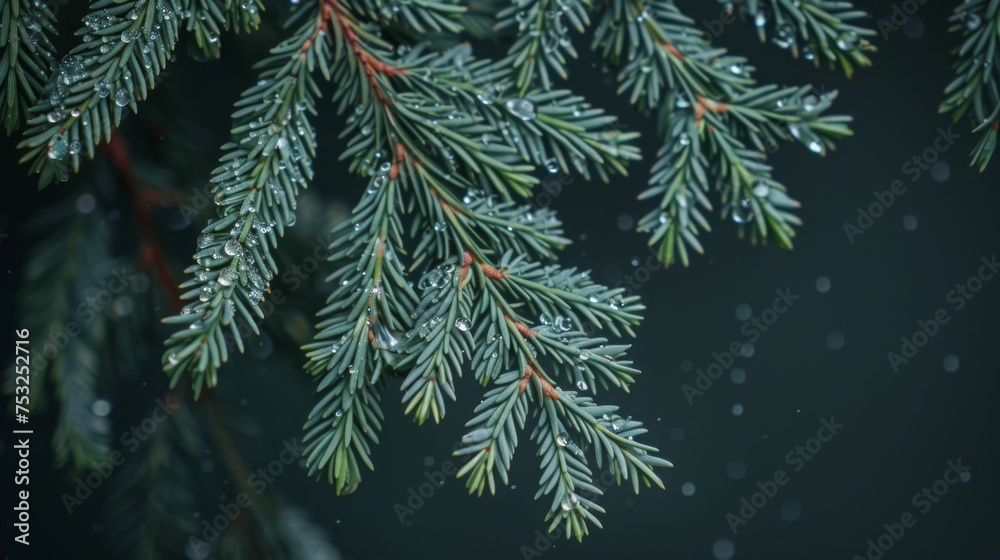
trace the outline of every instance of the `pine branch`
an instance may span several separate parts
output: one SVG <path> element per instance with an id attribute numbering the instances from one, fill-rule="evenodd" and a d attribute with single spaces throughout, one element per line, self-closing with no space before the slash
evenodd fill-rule
<path id="1" fill-rule="evenodd" d="M 25 287 L 20 299 L 20 313 L 30 331 L 44 338 L 44 348 L 31 365 L 31 404 L 33 413 L 41 413 L 53 406 L 57 416 L 52 445 L 57 466 L 67 466 L 76 471 L 90 467 L 91 460 L 104 459 L 110 447 L 111 427 L 107 419 L 94 412 L 101 372 L 101 349 L 107 343 L 108 319 L 107 302 L 94 299 L 109 281 L 108 273 L 115 263 L 110 256 L 110 234 L 106 223 L 101 223 L 99 209 L 86 213 L 78 212 L 73 200 L 63 202 L 35 219 L 31 230 L 46 236 L 32 252 L 25 273 Z M 96 204 L 91 194 L 85 194 L 91 204 Z M 50 389 L 55 402 L 46 400 Z"/>
<path id="2" fill-rule="evenodd" d="M 4 50 L 0 58 L 0 90 L 5 101 L 0 104 L 0 116 L 8 137 L 21 125 L 21 115 L 26 113 L 40 96 L 45 82 L 55 63 L 55 49 L 49 36 L 57 34 L 55 27 L 56 19 L 55 13 L 48 4 L 31 0 L 7 0 L 0 9 L 0 49 Z"/>
<path id="3" fill-rule="evenodd" d="M 445 32 L 456 34 L 462 31 L 462 26 L 456 17 L 466 12 L 467 7 L 444 1 L 428 0 L 407 0 L 389 3 L 376 0 L 354 0 L 341 4 L 349 11 L 395 32 L 406 34 L 412 38 L 433 32 Z"/>
<path id="4" fill-rule="evenodd" d="M 319 317 L 323 318 L 314 342 L 304 347 L 310 360 L 307 369 L 320 380 L 317 391 L 326 393 L 310 414 L 305 426 L 307 443 L 311 441 L 305 452 L 311 476 L 325 468 L 338 493 L 351 493 L 360 481 L 359 460 L 371 469 L 370 444 L 379 442 L 375 433 L 381 426 L 382 413 L 377 403 L 379 388 L 384 384 L 383 371 L 394 364 L 403 336 L 418 300 L 408 284 L 397 252 L 401 249 L 402 226 L 397 213 L 401 202 L 395 172 L 386 169 L 372 179 L 372 186 L 355 211 L 352 219 L 334 231 L 336 239 L 331 246 L 331 260 L 342 264 L 328 279 L 335 287 Z"/>
<path id="5" fill-rule="evenodd" d="M 603 11 L 595 30 L 594 45 L 611 65 L 619 68 L 620 92 L 628 92 L 630 101 L 640 107 L 659 107 L 659 130 L 664 142 L 654 166 L 649 188 L 639 198 L 661 197 L 658 207 L 639 219 L 639 229 L 651 233 L 650 244 L 657 246 L 658 256 L 667 266 L 678 261 L 688 265 L 690 251 L 704 252 L 697 235 L 711 229 L 703 213 L 713 208 L 709 198 L 712 183 L 721 192 L 722 218 L 732 217 L 741 236 L 749 233 L 752 241 L 764 243 L 773 238 L 782 247 L 790 248 L 798 218 L 785 210 L 799 206 L 785 194 L 787 189 L 773 178 L 765 157 L 783 141 L 796 141 L 820 156 L 832 149 L 834 140 L 850 135 L 849 117 L 824 115 L 837 93 L 814 92 L 808 87 L 758 86 L 745 59 L 711 46 L 691 20 L 679 12 L 670 1 L 641 6 L 629 0 L 617 0 Z"/>
<path id="6" fill-rule="evenodd" d="M 979 167 L 980 172 L 985 171 L 996 149 L 997 134 L 1000 125 L 1000 62 L 995 58 L 1000 40 L 1000 0 L 966 0 L 955 9 L 955 13 L 950 18 L 950 31 L 963 33 L 963 41 L 955 52 L 958 59 L 955 66 L 957 76 L 945 89 L 946 98 L 938 110 L 943 113 L 951 112 L 955 122 L 968 115 L 974 125 L 973 132 L 981 134 L 979 141 L 971 154 L 971 165 Z"/>
<path id="7" fill-rule="evenodd" d="M 502 61 L 504 65 L 515 69 L 515 86 L 522 95 L 528 91 L 537 76 L 543 90 L 550 90 L 552 86 L 551 72 L 563 79 L 568 78 L 567 58 L 578 58 L 569 33 L 571 27 L 581 34 L 589 24 L 590 0 L 545 0 L 539 1 L 515 0 L 497 14 L 496 31 L 512 30 L 516 31 L 516 39 L 508 50 L 508 56 Z"/>
<path id="8" fill-rule="evenodd" d="M 194 552 L 185 550 L 189 537 L 197 533 L 197 523 L 190 513 L 197 508 L 192 474 L 196 468 L 195 463 L 203 456 L 205 443 L 199 435 L 200 430 L 189 406 L 181 406 L 138 447 L 112 479 L 112 490 L 105 507 L 106 522 L 114 548 L 118 554 L 139 560 L 164 560 L 186 556 Z M 180 399 L 179 395 L 173 394 L 171 399 Z"/>
<path id="9" fill-rule="evenodd" d="M 31 109 L 32 116 L 19 147 L 24 150 L 21 162 L 31 161 L 30 172 L 40 174 L 39 183 L 42 188 L 57 180 L 68 180 L 68 169 L 78 171 L 81 157 L 94 158 L 96 145 L 110 140 L 112 129 L 120 124 L 126 107 L 136 112 L 138 101 L 144 100 L 171 56 L 177 41 L 182 9 L 179 0 L 100 0 L 91 5 L 92 12 L 84 19 L 85 26 L 76 32 L 83 37 L 83 42 L 74 48 L 49 79 L 44 91 L 45 97 Z"/>
<path id="10" fill-rule="evenodd" d="M 566 243 L 557 220 L 549 211 L 530 212 L 521 200 L 535 183 L 534 165 L 588 172 L 591 168 L 604 179 L 638 155 L 626 142 L 635 136 L 602 130 L 615 122 L 567 92 L 528 91 L 523 97 L 508 97 L 516 79 L 504 64 L 475 59 L 464 44 L 436 54 L 419 45 L 402 54 L 370 31 L 350 5 L 332 4 L 331 26 L 344 59 L 332 70 L 339 87 L 334 98 L 342 110 L 352 110 L 343 133 L 350 140 L 342 158 L 351 159 L 351 171 L 369 176 L 368 188 L 348 221 L 334 229 L 332 289 L 314 341 L 304 347 L 310 359 L 307 369 L 319 382 L 320 399 L 305 424 L 310 475 L 325 472 L 338 493 L 354 491 L 360 481 L 360 464 L 372 469 L 371 451 L 383 418 L 376 399 L 389 374 L 403 376 L 403 400 L 416 422 L 439 421 L 467 360 L 481 385 L 498 384 L 489 392 L 462 454 L 475 455 L 459 474 L 471 474 L 467 484 L 473 493 L 495 488 L 495 472 L 504 480 L 528 406 L 527 386 L 533 382 L 535 401 L 560 397 L 575 402 L 575 394 L 560 393 L 535 355 L 550 356 L 553 368 L 575 383 L 625 386 L 638 373 L 621 357 L 627 346 L 602 346 L 608 340 L 573 330 L 554 335 L 532 331 L 528 316 L 557 317 L 561 330 L 575 323 L 583 328 L 630 334 L 639 319 L 637 299 L 592 283 L 584 272 L 539 264 Z M 419 296 L 410 289 L 409 274 L 416 274 Z M 412 226 L 404 232 L 403 215 L 413 214 Z"/>
<path id="11" fill-rule="evenodd" d="M 865 53 L 877 50 L 866 38 L 877 35 L 875 30 L 856 24 L 858 20 L 870 19 L 869 13 L 855 9 L 850 2 L 822 0 L 799 0 L 792 2 L 785 0 L 745 0 L 740 6 L 741 16 L 749 18 L 753 23 L 762 42 L 767 41 L 769 24 L 773 31 L 772 42 L 781 49 L 790 51 L 795 58 L 801 56 L 819 67 L 824 60 L 832 67 L 839 66 L 849 78 L 856 67 L 868 67 L 872 62 Z M 731 14 L 734 8 L 731 2 L 720 0 Z"/>
<path id="12" fill-rule="evenodd" d="M 190 15 L 186 17 L 187 22 L 186 30 L 192 34 L 193 41 L 190 45 L 190 49 L 205 58 L 218 58 L 221 53 L 221 32 L 230 30 L 249 33 L 259 28 L 261 13 L 263 6 L 261 0 L 189 0 L 185 0 L 185 10 L 190 10 Z"/>
<path id="13" fill-rule="evenodd" d="M 233 142 L 223 146 L 224 153 L 211 178 L 219 219 L 208 224 L 198 238 L 194 264 L 185 271 L 195 276 L 181 285 L 183 300 L 194 300 L 177 315 L 163 321 L 185 326 L 168 340 L 163 362 L 174 386 L 188 373 L 197 397 L 203 388 L 216 386 L 218 369 L 228 358 L 227 333 L 241 353 L 244 347 L 236 320 L 241 319 L 257 334 L 256 318 L 264 318 L 260 305 L 273 277 L 279 272 L 269 249 L 277 247 L 277 238 L 295 223 L 296 195 L 312 176 L 311 163 L 316 144 L 315 133 L 310 121 L 319 91 L 312 74 L 318 70 L 326 80 L 330 78 L 330 44 L 325 38 L 326 20 L 321 17 L 322 8 L 317 7 L 312 16 L 289 38 L 273 49 L 270 56 L 260 63 L 260 81 L 245 92 L 236 106 L 232 131 Z"/>

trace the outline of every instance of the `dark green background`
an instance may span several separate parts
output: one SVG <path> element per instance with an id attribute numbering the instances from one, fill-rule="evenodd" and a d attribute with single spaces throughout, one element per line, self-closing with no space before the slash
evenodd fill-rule
<path id="1" fill-rule="evenodd" d="M 773 45 L 759 45 L 749 24 L 729 24 L 716 42 L 749 57 L 761 81 L 841 90 L 834 110 L 853 115 L 856 134 L 822 159 L 788 143 L 770 157 L 778 178 L 803 205 L 795 251 L 756 247 L 736 239 L 734 224 L 716 222 L 704 241 L 707 253 L 688 268 L 657 269 L 638 290 L 649 310 L 631 355 L 643 372 L 632 393 L 604 396 L 650 426 L 647 439 L 677 466 L 662 473 L 667 491 L 612 489 L 599 502 L 609 512 L 583 544 L 558 539 L 543 558 L 713 558 L 713 542 L 730 538 L 737 559 L 850 559 L 904 512 L 915 512 L 917 522 L 885 556 L 886 560 L 909 558 L 999 559 L 997 418 L 998 280 L 988 283 L 962 310 L 954 311 L 945 294 L 977 272 L 981 259 L 1000 252 L 998 161 L 983 175 L 968 167 L 968 153 L 976 143 L 966 120 L 952 128 L 962 136 L 941 158 L 950 166 L 950 178 L 936 182 L 928 171 L 912 183 L 902 165 L 928 148 L 949 119 L 936 111 L 944 87 L 952 78 L 950 51 L 957 41 L 944 20 L 954 1 L 926 0 L 906 29 L 876 39 L 875 65 L 851 78 L 792 59 Z M 403 415 L 394 388 L 383 399 L 387 417 L 374 473 L 366 473 L 359 491 L 345 498 L 293 468 L 266 490 L 307 508 L 347 558 L 522 558 L 522 546 L 534 547 L 548 501 L 532 501 L 540 471 L 529 444 L 514 458 L 513 485 L 486 499 L 468 497 L 462 482 L 450 479 L 402 526 L 393 509 L 448 457 L 481 390 L 466 378 L 444 424 L 419 428 Z M 628 108 L 608 77 L 598 75 L 588 54 L 573 66 L 570 86 L 641 133 L 645 160 L 609 185 L 573 181 L 554 202 L 574 242 L 563 262 L 593 269 L 595 280 L 613 285 L 634 271 L 632 257 L 647 258 L 646 237 L 617 227 L 621 214 L 638 218 L 648 207 L 638 201 L 657 142 L 652 122 Z M 253 79 L 247 68 L 273 36 L 229 40 L 222 61 L 195 62 L 183 53 L 151 100 L 149 113 L 171 115 L 163 141 L 151 143 L 133 118 L 123 127 L 137 145 L 155 152 L 189 149 L 204 155 L 189 168 L 191 186 L 204 183 L 228 128 L 229 106 Z M 279 339 L 268 359 L 237 359 L 222 371 L 221 392 L 239 418 L 255 419 L 259 434 L 237 437 L 249 467 L 262 467 L 279 455 L 282 440 L 295 437 L 311 404 L 312 383 L 301 370 L 301 357 Z M 54 558 L 66 552 L 97 556 L 106 527 L 95 528 L 101 504 L 87 502 L 69 519 L 59 503 L 64 478 L 52 471 L 46 419 L 38 419 L 33 459 L 31 556 L 15 549 L 10 558 Z M 38 194 L 17 164 L 11 141 L 3 140 L 0 155 L 5 187 L 0 211 L 10 237 L 0 243 L 0 291 L 8 295 L 3 318 L 8 331 L 15 325 L 11 306 L 30 240 L 19 235 L 28 212 L 59 198 L 76 196 L 73 181 Z M 727 374 L 690 405 L 680 389 L 697 375 L 681 367 L 685 360 L 702 369 L 734 340 L 746 340 L 733 310 L 743 302 L 760 314 L 785 287 L 801 298 L 756 342 L 754 356 L 736 360 L 748 375 L 744 385 L 731 384 Z M 338 122 L 328 111 L 318 128 L 324 152 L 304 203 L 352 202 L 365 187 L 334 164 Z M 894 372 L 885 356 L 939 308 L 948 308 L 951 319 L 910 362 Z M 791 479 L 734 537 L 725 518 L 780 468 Z M 842 227 L 896 179 L 907 188 L 869 230 L 850 243 Z M 970 466 L 968 482 L 956 485 L 924 515 L 916 511 L 910 497 L 943 476 L 948 460 Z M 784 456 L 816 433 L 822 419 L 832 416 L 845 427 L 796 473 Z M 150 383 L 114 406 L 137 413 L 116 421 L 113 433 L 121 433 L 166 384 L 154 362 L 144 374 Z M 302 291 L 292 295 L 289 307 L 267 324 L 271 331 L 299 324 L 318 303 Z M 197 232 L 191 227 L 173 233 L 171 253 L 183 264 Z M 215 494 L 228 492 L 214 472 L 202 481 L 210 487 L 202 515 L 216 515 Z M 700 21 L 720 14 L 715 2 L 688 2 L 680 6 Z M 304 247 L 329 224 L 318 216 L 299 223 Z M 7 486 L 13 469 L 11 439 L 4 433 L 0 461 Z M 789 500 L 801 507 L 801 518 L 786 522 L 779 513 Z M 726 475 L 732 460 L 745 461 L 747 474 L 738 480 Z M 844 334 L 844 348 L 832 351 L 825 343 L 830 330 Z M 880 0 L 862 8 L 887 17 L 893 3 Z M 959 371 L 947 374 L 942 361 L 951 353 L 961 359 Z M 832 290 L 819 294 L 814 284 L 821 275 L 831 279 Z M 152 327 L 149 338 L 158 343 L 169 331 Z M 918 219 L 914 232 L 902 227 L 907 214 Z M 681 496 L 685 481 L 697 485 L 694 496 Z M 746 408 L 741 417 L 731 413 L 736 402 Z"/>

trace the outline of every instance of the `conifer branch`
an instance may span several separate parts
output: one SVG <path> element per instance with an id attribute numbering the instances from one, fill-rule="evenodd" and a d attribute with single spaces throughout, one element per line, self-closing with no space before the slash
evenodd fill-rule
<path id="1" fill-rule="evenodd" d="M 772 42 L 781 49 L 790 51 L 794 58 L 801 56 L 819 67 L 824 60 L 832 67 L 839 66 L 849 78 L 856 67 L 869 67 L 872 61 L 865 53 L 877 50 L 866 38 L 877 35 L 875 30 L 856 24 L 859 20 L 870 19 L 869 13 L 855 9 L 850 2 L 822 0 L 799 0 L 792 2 L 785 0 L 746 0 L 738 5 L 741 15 L 752 21 L 762 42 L 768 39 L 768 26 L 772 29 Z M 730 0 L 719 0 L 731 14 L 735 8 Z"/>
<path id="2" fill-rule="evenodd" d="M 89 467 L 92 460 L 103 459 L 110 447 L 111 424 L 93 411 L 101 375 L 101 349 L 107 342 L 108 322 L 106 302 L 96 302 L 92 294 L 108 282 L 107 271 L 114 263 L 110 256 L 110 232 L 97 213 L 80 214 L 71 200 L 65 202 L 34 221 L 33 233 L 44 232 L 45 236 L 30 256 L 19 306 L 30 331 L 44 336 L 45 344 L 39 357 L 32 360 L 30 381 L 32 411 L 40 413 L 54 405 L 57 415 L 52 443 L 57 467 L 67 466 L 76 471 Z"/>
<path id="3" fill-rule="evenodd" d="M 766 163 L 766 153 L 776 149 L 779 141 L 796 141 L 812 152 L 823 156 L 835 140 L 849 135 L 849 117 L 824 115 L 837 93 L 811 92 L 809 87 L 785 88 L 757 85 L 745 60 L 709 43 L 698 28 L 670 2 L 641 5 L 630 0 L 616 0 L 605 8 L 595 29 L 594 45 L 611 65 L 619 69 L 620 92 L 628 92 L 630 101 L 641 108 L 658 106 L 660 135 L 664 140 L 648 188 L 639 198 L 660 197 L 659 207 L 639 219 L 639 229 L 650 233 L 660 259 L 669 266 L 679 260 L 686 266 L 689 262 L 689 251 L 703 252 L 698 233 L 711 229 L 703 213 L 713 209 L 708 193 L 713 183 L 721 195 L 723 218 L 732 217 L 741 236 L 749 234 L 752 241 L 763 243 L 773 238 L 781 247 L 790 247 L 795 225 L 801 222 L 785 209 L 799 206 L 785 194 L 786 188 L 771 177 L 771 168 Z"/>
<path id="4" fill-rule="evenodd" d="M 237 32 L 251 33 L 259 27 L 263 5 L 261 0 L 185 0 L 185 9 L 191 12 L 186 18 L 186 30 L 191 33 L 193 41 L 190 45 L 191 50 L 207 58 L 218 58 L 221 53 L 221 32 L 231 30 Z"/>
<path id="5" fill-rule="evenodd" d="M 48 79 L 41 102 L 33 107 L 24 138 L 18 145 L 24 150 L 21 162 L 30 162 L 30 173 L 40 173 L 39 184 L 43 187 L 57 180 L 67 180 L 69 170 L 78 171 L 81 157 L 93 158 L 96 145 L 110 140 L 112 130 L 120 124 L 126 107 L 136 112 L 138 101 L 144 100 L 169 59 L 177 42 L 182 10 L 179 0 L 100 0 L 91 5 L 92 12 L 84 19 L 85 26 L 77 32 L 84 41 L 75 47 Z"/>
<path id="6" fill-rule="evenodd" d="M 107 525 L 115 551 L 123 556 L 144 560 L 156 560 L 176 557 L 182 554 L 190 536 L 198 532 L 195 517 L 178 513 L 195 511 L 197 502 L 193 475 L 207 443 L 200 436 L 200 429 L 190 407 L 180 406 L 136 451 L 110 481 L 112 488 L 105 507 Z M 172 394 L 171 399 L 180 399 L 179 394 Z M 199 551 L 186 551 L 190 554 Z"/>
<path id="7" fill-rule="evenodd" d="M 971 154 L 971 165 L 979 167 L 980 172 L 985 171 L 996 149 L 997 134 L 1000 127 L 1000 64 L 996 57 L 1000 36 L 1000 0 L 965 0 L 956 9 L 950 20 L 949 31 L 962 33 L 963 43 L 954 51 L 958 59 L 955 65 L 956 77 L 945 89 L 946 98 L 938 110 L 943 113 L 951 113 L 955 122 L 968 115 L 973 124 L 973 132 L 982 135 Z"/>
<path id="8" fill-rule="evenodd" d="M 164 358 L 164 370 L 171 375 L 171 385 L 176 385 L 184 374 L 190 374 L 197 399 L 202 388 L 217 384 L 217 369 L 228 359 L 227 333 L 241 353 L 244 347 L 236 320 L 240 317 L 257 334 L 256 318 L 264 319 L 260 306 L 272 278 L 279 272 L 269 249 L 277 246 L 277 238 L 295 222 L 296 194 L 312 176 L 311 161 L 316 149 L 315 132 L 310 122 L 319 92 L 311 73 L 318 71 L 329 80 L 330 43 L 325 39 L 326 22 L 318 6 L 314 15 L 289 38 L 273 49 L 270 56 L 260 63 L 259 82 L 245 92 L 236 106 L 232 131 L 233 142 L 223 146 L 224 153 L 211 178 L 219 219 L 208 224 L 198 238 L 194 264 L 185 271 L 195 277 L 181 285 L 183 300 L 196 300 L 165 322 L 185 326 L 168 340 Z"/>
<path id="9" fill-rule="evenodd" d="M 4 52 L 0 57 L 0 88 L 4 101 L 0 103 L 0 118 L 9 137 L 21 124 L 21 118 L 40 96 L 46 80 L 55 62 L 55 48 L 49 36 L 57 34 L 55 27 L 56 14 L 47 3 L 30 0 L 7 0 L 0 9 L 0 48 Z"/>
<path id="10" fill-rule="evenodd" d="M 589 0 L 545 0 L 541 1 L 515 0 L 497 14 L 497 22 L 494 27 L 495 31 L 515 30 L 516 37 L 502 64 L 516 70 L 515 86 L 521 94 L 525 94 L 537 78 L 543 90 L 550 90 L 552 85 L 551 71 L 564 80 L 568 77 L 567 58 L 578 58 L 570 36 L 570 27 L 581 33 L 590 25 L 589 12 L 591 8 Z"/>
<path id="11" fill-rule="evenodd" d="M 488 421 L 488 435 L 480 428 L 465 439 L 471 446 L 459 453 L 475 455 L 459 474 L 471 474 L 467 484 L 473 493 L 495 488 L 494 474 L 507 482 L 507 471 L 528 407 L 527 385 L 534 378 L 535 400 L 563 398 L 575 401 L 575 394 L 561 395 L 535 354 L 552 356 L 553 368 L 572 381 L 625 385 L 638 373 L 620 358 L 626 346 L 602 347 L 606 339 L 569 331 L 537 343 L 533 316 L 557 316 L 561 330 L 572 324 L 631 334 L 641 308 L 636 299 L 590 282 L 585 272 L 537 264 L 536 259 L 550 260 L 566 242 L 551 211 L 529 212 L 520 200 L 536 182 L 534 167 L 592 169 L 605 178 L 638 154 L 625 143 L 634 135 L 597 132 L 615 121 L 565 92 L 530 91 L 522 97 L 508 98 L 515 78 L 501 65 L 475 59 L 464 45 L 431 55 L 421 44 L 401 56 L 380 38 L 370 33 L 349 6 L 333 3 L 331 26 L 344 61 L 333 72 L 339 87 L 334 99 L 344 111 L 353 107 L 344 135 L 350 138 L 344 158 L 351 158 L 351 170 L 369 176 L 368 187 L 349 221 L 334 229 L 332 289 L 314 341 L 304 347 L 310 359 L 307 369 L 318 380 L 321 397 L 305 424 L 310 474 L 324 473 L 339 493 L 352 492 L 360 481 L 360 464 L 373 469 L 370 445 L 376 443 L 383 416 L 376 400 L 388 374 L 403 375 L 403 401 L 418 423 L 444 416 L 446 397 L 455 399 L 455 384 L 467 360 L 482 385 L 499 384 L 486 398 L 503 408 Z M 416 212 L 408 232 L 401 226 L 404 214 Z M 417 272 L 417 296 L 406 278 Z M 481 414 L 469 426 L 488 420 Z"/>

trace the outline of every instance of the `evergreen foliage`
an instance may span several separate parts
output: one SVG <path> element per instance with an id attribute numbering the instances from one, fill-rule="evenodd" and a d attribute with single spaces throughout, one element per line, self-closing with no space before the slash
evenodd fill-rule
<path id="1" fill-rule="evenodd" d="M 955 65 L 956 77 L 945 89 L 946 98 L 939 108 L 942 113 L 951 113 L 956 122 L 966 116 L 973 122 L 973 132 L 981 135 L 971 154 L 971 166 L 978 166 L 981 172 L 985 170 L 995 152 L 998 130 L 1000 126 L 1000 61 L 996 59 L 1000 35 L 1000 0 L 966 0 L 959 5 L 950 19 L 950 31 L 962 34 L 963 41 L 955 51 L 958 60 Z"/>
<path id="2" fill-rule="evenodd" d="M 161 362 L 175 397 L 190 393 L 206 414 L 177 413 L 122 476 L 114 516 L 149 515 L 167 495 L 195 500 L 188 483 L 200 424 L 210 424 L 232 475 L 244 475 L 213 390 L 229 380 L 224 366 L 233 352 L 245 352 L 247 332 L 257 335 L 286 246 L 278 243 L 296 225 L 301 193 L 314 181 L 313 162 L 323 155 L 315 119 L 324 110 L 340 116 L 345 160 L 361 193 L 350 217 L 334 227 L 326 268 L 328 290 L 312 340 L 301 348 L 306 370 L 316 383 L 316 401 L 303 426 L 308 474 L 327 480 L 338 494 L 356 491 L 385 419 L 379 400 L 399 383 L 403 409 L 418 423 L 442 420 L 464 372 L 482 386 L 483 397 L 455 454 L 467 460 L 457 474 L 477 496 L 508 482 L 516 448 L 525 435 L 534 446 L 542 472 L 536 497 L 550 501 L 546 521 L 580 539 L 600 523 L 595 469 L 610 470 L 619 484 L 665 486 L 654 468 L 672 466 L 641 439 L 644 424 L 595 399 L 613 387 L 627 391 L 640 372 L 627 355 L 644 307 L 636 296 L 593 282 L 588 271 L 559 264 L 559 253 L 569 242 L 554 211 L 531 204 L 540 171 L 613 181 L 641 157 L 635 139 L 615 118 L 558 83 L 567 78 L 580 33 L 591 31 L 589 42 L 629 103 L 657 119 L 661 144 L 643 198 L 657 201 L 639 223 L 662 262 L 688 264 L 715 204 L 753 241 L 791 247 L 798 207 L 765 160 L 783 142 L 794 142 L 821 156 L 850 133 L 850 117 L 826 114 L 837 96 L 806 86 L 759 85 L 747 60 L 716 46 L 670 0 L 593 2 L 570 0 L 487 2 L 470 9 L 443 0 L 296 0 L 283 37 L 256 66 L 257 80 L 235 103 L 229 139 L 209 180 L 215 215 L 204 223 L 178 289 L 141 204 L 133 200 L 137 224 L 173 314 L 162 321 L 176 329 L 165 344 Z M 219 57 L 223 31 L 251 33 L 263 24 L 261 0 L 97 0 L 77 33 L 80 41 L 59 63 L 47 35 L 55 32 L 55 13 L 27 0 L 7 0 L 2 11 L 4 118 L 9 133 L 28 115 L 19 149 L 42 186 L 68 179 L 104 145 L 112 157 L 123 157 L 114 128 L 150 94 L 187 31 L 190 52 L 199 58 Z M 32 381 L 53 391 L 59 406 L 58 462 L 82 469 L 111 446 L 106 421 L 92 407 L 104 340 L 129 344 L 116 321 L 99 317 Z M 739 4 L 766 40 L 773 21 L 774 41 L 794 55 L 839 66 L 847 74 L 868 64 L 870 30 L 855 24 L 863 16 L 847 2 L 755 0 Z M 93 279 L 67 292 L 75 263 L 109 262 L 108 232 L 69 209 L 48 216 L 64 230 L 41 243 L 33 255 L 25 301 L 36 306 L 56 281 L 59 298 L 32 331 L 69 317 Z M 243 558 L 267 549 L 277 558 L 304 557 L 303 542 L 322 543 L 299 513 L 275 502 L 254 510 L 240 530 L 207 547 L 222 557 Z M 157 519 L 164 532 L 134 532 L 119 542 L 135 556 L 154 559 L 192 529 L 179 520 Z M 508 37 L 510 46 L 497 61 L 474 55 L 467 37 Z M 135 192 L 134 178 L 121 173 L 118 179 Z M 334 84 L 331 102 L 322 99 L 327 82 Z M 64 239 L 84 244 L 88 252 L 74 251 Z"/>

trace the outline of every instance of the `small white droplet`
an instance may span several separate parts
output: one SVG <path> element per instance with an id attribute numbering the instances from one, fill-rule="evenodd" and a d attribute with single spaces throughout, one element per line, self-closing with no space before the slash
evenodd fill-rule
<path id="1" fill-rule="evenodd" d="M 236 256 L 242 253 L 242 247 L 238 241 L 234 239 L 230 239 L 225 243 L 224 247 L 224 251 L 227 255 L 232 256 Z"/>
<path id="2" fill-rule="evenodd" d="M 949 373 L 953 373 L 958 371 L 960 365 L 960 361 L 958 357 L 954 354 L 949 354 L 944 358 L 943 365 L 945 371 Z"/>
<path id="3" fill-rule="evenodd" d="M 845 339 L 843 333 L 837 330 L 831 330 L 827 335 L 826 340 L 826 344 L 829 350 L 839 350 L 844 347 Z"/>
<path id="4" fill-rule="evenodd" d="M 723 538 L 714 542 L 712 549 L 713 557 L 717 560 L 730 560 L 734 557 L 735 551 L 735 546 L 729 539 Z"/>
<path id="5" fill-rule="evenodd" d="M 752 309 L 750 305 L 746 303 L 741 303 L 736 307 L 735 312 L 736 319 L 740 321 L 745 321 L 749 319 L 752 315 Z"/>
<path id="6" fill-rule="evenodd" d="M 107 417 L 112 408 L 111 402 L 106 399 L 101 398 L 94 401 L 92 405 L 92 410 L 95 415 L 99 417 Z"/>
<path id="7" fill-rule="evenodd" d="M 828 293 L 831 288 L 831 281 L 827 276 L 822 276 L 816 279 L 815 286 L 817 292 L 822 293 Z"/>

